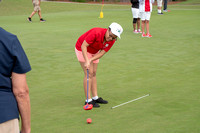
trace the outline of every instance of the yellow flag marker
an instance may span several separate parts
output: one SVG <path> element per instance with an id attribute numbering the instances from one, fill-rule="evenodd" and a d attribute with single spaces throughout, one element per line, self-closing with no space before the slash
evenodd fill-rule
<path id="1" fill-rule="evenodd" d="M 102 5 L 101 9 L 100 16 L 99 18 L 103 18 L 104 17 L 103 13 L 102 9 L 103 11 L 104 1 L 105 0 L 102 0 Z"/>

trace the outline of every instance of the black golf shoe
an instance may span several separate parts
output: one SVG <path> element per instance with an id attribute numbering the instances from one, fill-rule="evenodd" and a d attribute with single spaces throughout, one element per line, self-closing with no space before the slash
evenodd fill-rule
<path id="1" fill-rule="evenodd" d="M 40 20 L 40 22 L 45 22 L 46 20 L 45 21 L 42 17 Z"/>
<path id="2" fill-rule="evenodd" d="M 105 100 L 104 99 L 100 97 L 96 100 L 93 100 L 97 103 L 103 104 L 107 104 L 109 102 Z"/>
<path id="3" fill-rule="evenodd" d="M 97 107 L 97 108 L 101 106 L 93 100 L 87 104 L 92 104 L 94 106 L 92 107 Z M 87 103 L 88 102 L 85 102 L 85 106 Z"/>
<path id="4" fill-rule="evenodd" d="M 26 19 L 30 22 L 32 22 L 31 18 L 29 17 Z"/>

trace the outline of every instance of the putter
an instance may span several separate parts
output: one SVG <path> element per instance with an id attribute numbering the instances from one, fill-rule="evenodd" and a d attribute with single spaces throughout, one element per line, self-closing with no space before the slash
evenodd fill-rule
<path id="1" fill-rule="evenodd" d="M 89 70 L 87 68 L 87 104 L 82 107 L 86 110 L 90 110 L 94 107 L 93 106 L 92 104 L 88 104 L 88 92 L 89 78 Z"/>

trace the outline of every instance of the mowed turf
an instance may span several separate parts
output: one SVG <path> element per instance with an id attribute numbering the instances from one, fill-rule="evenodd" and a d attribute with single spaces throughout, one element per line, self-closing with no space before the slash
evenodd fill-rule
<path id="1" fill-rule="evenodd" d="M 97 5 L 69 3 L 41 2 L 42 17 L 48 21 L 40 24 L 37 14 L 33 17 L 33 23 L 29 23 L 26 19 L 31 13 L 33 9 L 31 1 L 21 0 L 4 0 L 0 4 L 0 26 L 9 31 L 17 35 L 22 45 L 26 52 L 32 67 L 32 71 L 27 74 L 27 81 L 29 85 L 31 101 L 32 133 L 89 133 L 93 132 L 100 133 L 200 133 L 200 105 L 200 86 L 199 80 L 200 78 L 200 16 L 200 3 L 193 0 L 173 5 L 167 6 L 171 11 L 161 16 L 157 15 L 155 5 L 150 22 L 150 32 L 153 38 L 142 38 L 140 34 L 134 34 L 132 31 L 132 17 L 130 5 L 105 5 L 103 10 L 104 14 L 103 20 L 98 18 L 100 13 L 101 5 Z M 111 22 L 117 22 L 122 25 L 124 32 L 112 48 L 100 61 L 97 74 L 98 84 L 98 94 L 109 101 L 109 104 L 87 111 L 83 110 L 84 96 L 83 85 L 82 81 L 83 77 L 83 73 L 79 63 L 76 58 L 74 51 L 75 43 L 79 36 L 91 28 L 96 27 L 103 27 L 107 28 Z M 110 108 L 114 106 L 142 96 L 150 93 L 150 96 L 114 109 Z M 93 123 L 89 124 L 86 123 L 86 118 L 91 118 Z"/>

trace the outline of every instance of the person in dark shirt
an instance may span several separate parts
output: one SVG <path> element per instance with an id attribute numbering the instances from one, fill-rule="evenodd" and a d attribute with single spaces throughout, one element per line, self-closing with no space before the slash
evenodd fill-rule
<path id="1" fill-rule="evenodd" d="M 31 129 L 30 122 L 30 106 L 29 89 L 26 80 L 26 73 L 30 71 L 31 69 L 28 59 L 16 35 L 14 35 L 6 31 L 2 28 L 0 26 L 0 132 L 3 133 L 19 133 L 19 114 L 21 117 L 21 133 L 30 133 Z"/>
<path id="2" fill-rule="evenodd" d="M 139 10 L 139 1 L 137 0 L 131 0 L 132 6 L 131 10 L 132 8 L 133 21 L 133 33 L 137 33 L 135 34 L 139 33 L 143 33 L 140 31 L 140 20 L 141 16 Z M 137 25 L 137 29 L 136 27 Z"/>
<path id="3" fill-rule="evenodd" d="M 167 2 L 169 1 L 165 0 L 164 1 L 164 7 L 163 12 L 168 12 L 167 7 Z"/>

